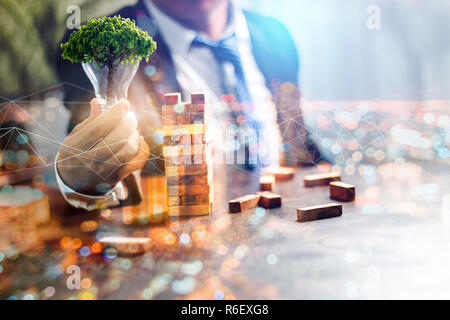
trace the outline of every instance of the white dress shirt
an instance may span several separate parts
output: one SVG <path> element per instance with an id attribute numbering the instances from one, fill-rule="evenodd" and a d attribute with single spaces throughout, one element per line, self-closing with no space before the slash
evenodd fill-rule
<path id="1" fill-rule="evenodd" d="M 189 97 L 190 93 L 197 92 L 205 92 L 208 99 L 210 113 L 208 117 L 208 130 L 214 150 L 214 162 L 219 164 L 224 162 L 226 158 L 224 150 L 225 132 L 228 123 L 224 119 L 229 118 L 228 106 L 219 99 L 224 94 L 220 74 L 224 72 L 229 86 L 235 85 L 235 76 L 233 64 L 221 65 L 215 58 L 210 49 L 206 47 L 191 47 L 192 42 L 198 33 L 183 26 L 160 10 L 151 0 L 144 0 L 161 36 L 169 48 L 174 64 L 176 76 L 184 97 Z M 266 86 L 264 77 L 259 70 L 253 57 L 250 37 L 245 16 L 241 9 L 232 1 L 228 25 L 221 39 L 235 33 L 239 53 L 248 88 L 256 109 L 255 118 L 263 123 L 264 130 L 263 135 L 265 152 L 270 156 L 271 164 L 278 165 L 280 150 L 280 134 L 277 124 L 277 112 L 269 90 Z M 110 205 L 117 205 L 123 193 L 121 182 L 104 197 L 93 197 L 77 193 L 64 184 L 55 169 L 56 173 L 58 186 L 66 200 L 73 206 L 90 210 Z M 208 37 L 203 33 L 201 37 Z"/>
<path id="2" fill-rule="evenodd" d="M 221 74 L 225 71 L 225 77 L 230 87 L 234 87 L 236 81 L 233 64 L 229 63 L 222 65 L 217 61 L 208 47 L 191 47 L 192 42 L 199 33 L 185 27 L 164 13 L 150 0 L 144 0 L 161 35 L 168 47 L 175 65 L 175 72 L 184 97 L 188 97 L 193 92 L 204 92 L 208 98 L 210 115 L 208 119 L 208 129 L 214 149 L 214 163 L 222 164 L 226 157 L 223 148 L 225 137 L 226 126 L 230 124 L 224 120 L 229 118 L 227 105 L 219 99 L 224 93 L 221 84 Z M 272 99 L 271 93 L 266 86 L 264 78 L 257 66 L 252 53 L 251 41 L 245 16 L 241 8 L 236 3 L 231 2 L 230 16 L 226 29 L 220 38 L 223 39 L 235 33 L 238 50 L 249 91 L 256 109 L 255 118 L 263 123 L 264 131 L 263 135 L 264 147 L 270 156 L 271 164 L 278 165 L 280 151 L 280 135 L 277 123 L 277 111 Z M 209 38 L 204 34 L 200 34 L 204 38 Z"/>

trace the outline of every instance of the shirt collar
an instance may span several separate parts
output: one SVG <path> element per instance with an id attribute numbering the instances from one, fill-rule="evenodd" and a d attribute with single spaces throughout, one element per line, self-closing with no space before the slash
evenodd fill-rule
<path id="1" fill-rule="evenodd" d="M 198 36 L 208 39 L 206 35 L 197 32 L 191 29 L 185 27 L 163 12 L 150 0 L 143 0 L 153 18 L 158 26 L 165 26 L 157 28 L 172 52 L 177 52 L 183 54 L 187 54 L 190 48 L 192 41 Z M 245 41 L 249 39 L 248 30 L 246 23 L 245 17 L 240 7 L 236 4 L 233 1 L 230 6 L 230 17 L 225 31 L 219 40 L 223 39 L 235 34 L 238 40 L 243 40 Z"/>

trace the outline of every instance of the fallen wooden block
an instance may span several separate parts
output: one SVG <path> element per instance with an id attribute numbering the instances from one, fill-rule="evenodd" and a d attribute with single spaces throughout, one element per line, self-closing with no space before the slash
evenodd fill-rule
<path id="1" fill-rule="evenodd" d="M 339 181 L 333 181 L 329 183 L 330 189 L 330 198 L 333 199 L 341 201 L 354 201 L 355 199 L 355 186 L 350 184 Z"/>
<path id="2" fill-rule="evenodd" d="M 260 195 L 250 194 L 229 201 L 229 211 L 230 213 L 234 213 L 241 212 L 248 209 L 256 207 L 260 198 Z"/>
<path id="3" fill-rule="evenodd" d="M 287 181 L 293 179 L 295 175 L 295 170 L 294 168 L 286 167 L 269 167 L 265 169 L 265 173 L 268 175 L 272 175 L 274 176 L 276 181 Z"/>
<path id="4" fill-rule="evenodd" d="M 312 175 L 308 175 L 304 177 L 304 186 L 307 187 L 311 187 L 318 186 L 327 185 L 332 181 L 340 181 L 341 177 L 340 178 L 340 173 L 332 172 L 330 173 L 318 174 Z"/>
<path id="5" fill-rule="evenodd" d="M 150 238 L 125 237 L 119 236 L 112 236 L 108 237 L 100 238 L 99 242 L 104 244 L 108 246 L 116 248 L 118 252 L 126 254 L 136 254 L 145 252 L 150 250 L 152 246 L 152 242 Z"/>
<path id="6" fill-rule="evenodd" d="M 268 209 L 281 207 L 281 201 L 282 199 L 280 195 L 275 194 L 271 192 L 263 191 L 265 192 L 259 192 L 260 198 L 258 204 L 260 207 Z"/>
<path id="7" fill-rule="evenodd" d="M 297 220 L 300 222 L 304 222 L 317 220 L 335 217 L 342 215 L 342 204 L 331 203 L 327 204 L 315 206 L 300 208 L 297 209 Z"/>
<path id="8" fill-rule="evenodd" d="M 272 191 L 274 182 L 275 182 L 275 177 L 272 175 L 263 175 L 265 176 L 261 176 L 259 180 L 260 186 L 260 190 L 263 191 Z"/>

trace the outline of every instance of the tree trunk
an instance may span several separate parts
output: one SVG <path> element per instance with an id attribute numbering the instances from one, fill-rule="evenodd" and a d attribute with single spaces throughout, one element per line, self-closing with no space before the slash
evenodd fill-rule
<path id="1" fill-rule="evenodd" d="M 113 64 L 111 64 L 106 67 L 108 67 L 107 86 L 107 99 L 106 103 L 107 107 L 108 107 L 112 106 L 115 102 L 115 98 L 116 94 L 114 86 L 113 81 L 115 70 Z"/>

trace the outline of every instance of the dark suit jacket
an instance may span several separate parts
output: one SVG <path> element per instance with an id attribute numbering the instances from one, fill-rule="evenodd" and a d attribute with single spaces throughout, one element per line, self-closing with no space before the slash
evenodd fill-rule
<path id="1" fill-rule="evenodd" d="M 300 109 L 300 96 L 298 86 L 299 63 L 297 51 L 292 38 L 286 28 L 277 20 L 251 12 L 245 11 L 255 61 L 265 79 L 266 85 L 270 90 L 277 108 L 281 132 L 283 132 L 283 141 L 289 142 L 291 155 L 302 152 L 306 134 Z M 160 114 L 161 99 L 164 93 L 181 91 L 176 79 L 174 67 L 169 50 L 153 24 L 149 13 L 143 1 L 139 1 L 136 5 L 126 7 L 114 14 L 134 19 L 138 25 L 149 33 L 157 43 L 157 49 L 152 55 L 148 63 L 143 61 L 140 65 L 139 70 L 129 90 L 128 98 L 133 106 L 139 106 L 138 110 L 139 128 L 151 148 L 152 157 L 156 157 L 160 154 L 161 148 L 153 142 L 153 131 L 161 127 Z M 86 106 L 86 102 L 93 98 L 92 87 L 80 64 L 73 64 L 67 61 L 59 60 L 58 65 L 58 72 L 61 82 L 66 82 L 66 92 L 65 97 L 66 105 L 72 112 L 72 119 L 70 125 L 70 129 L 88 115 L 89 110 Z M 156 74 L 150 77 L 145 74 L 144 67 L 150 64 L 156 68 Z M 67 41 L 68 33 L 63 41 Z M 313 145 L 308 143 L 309 147 Z"/>

